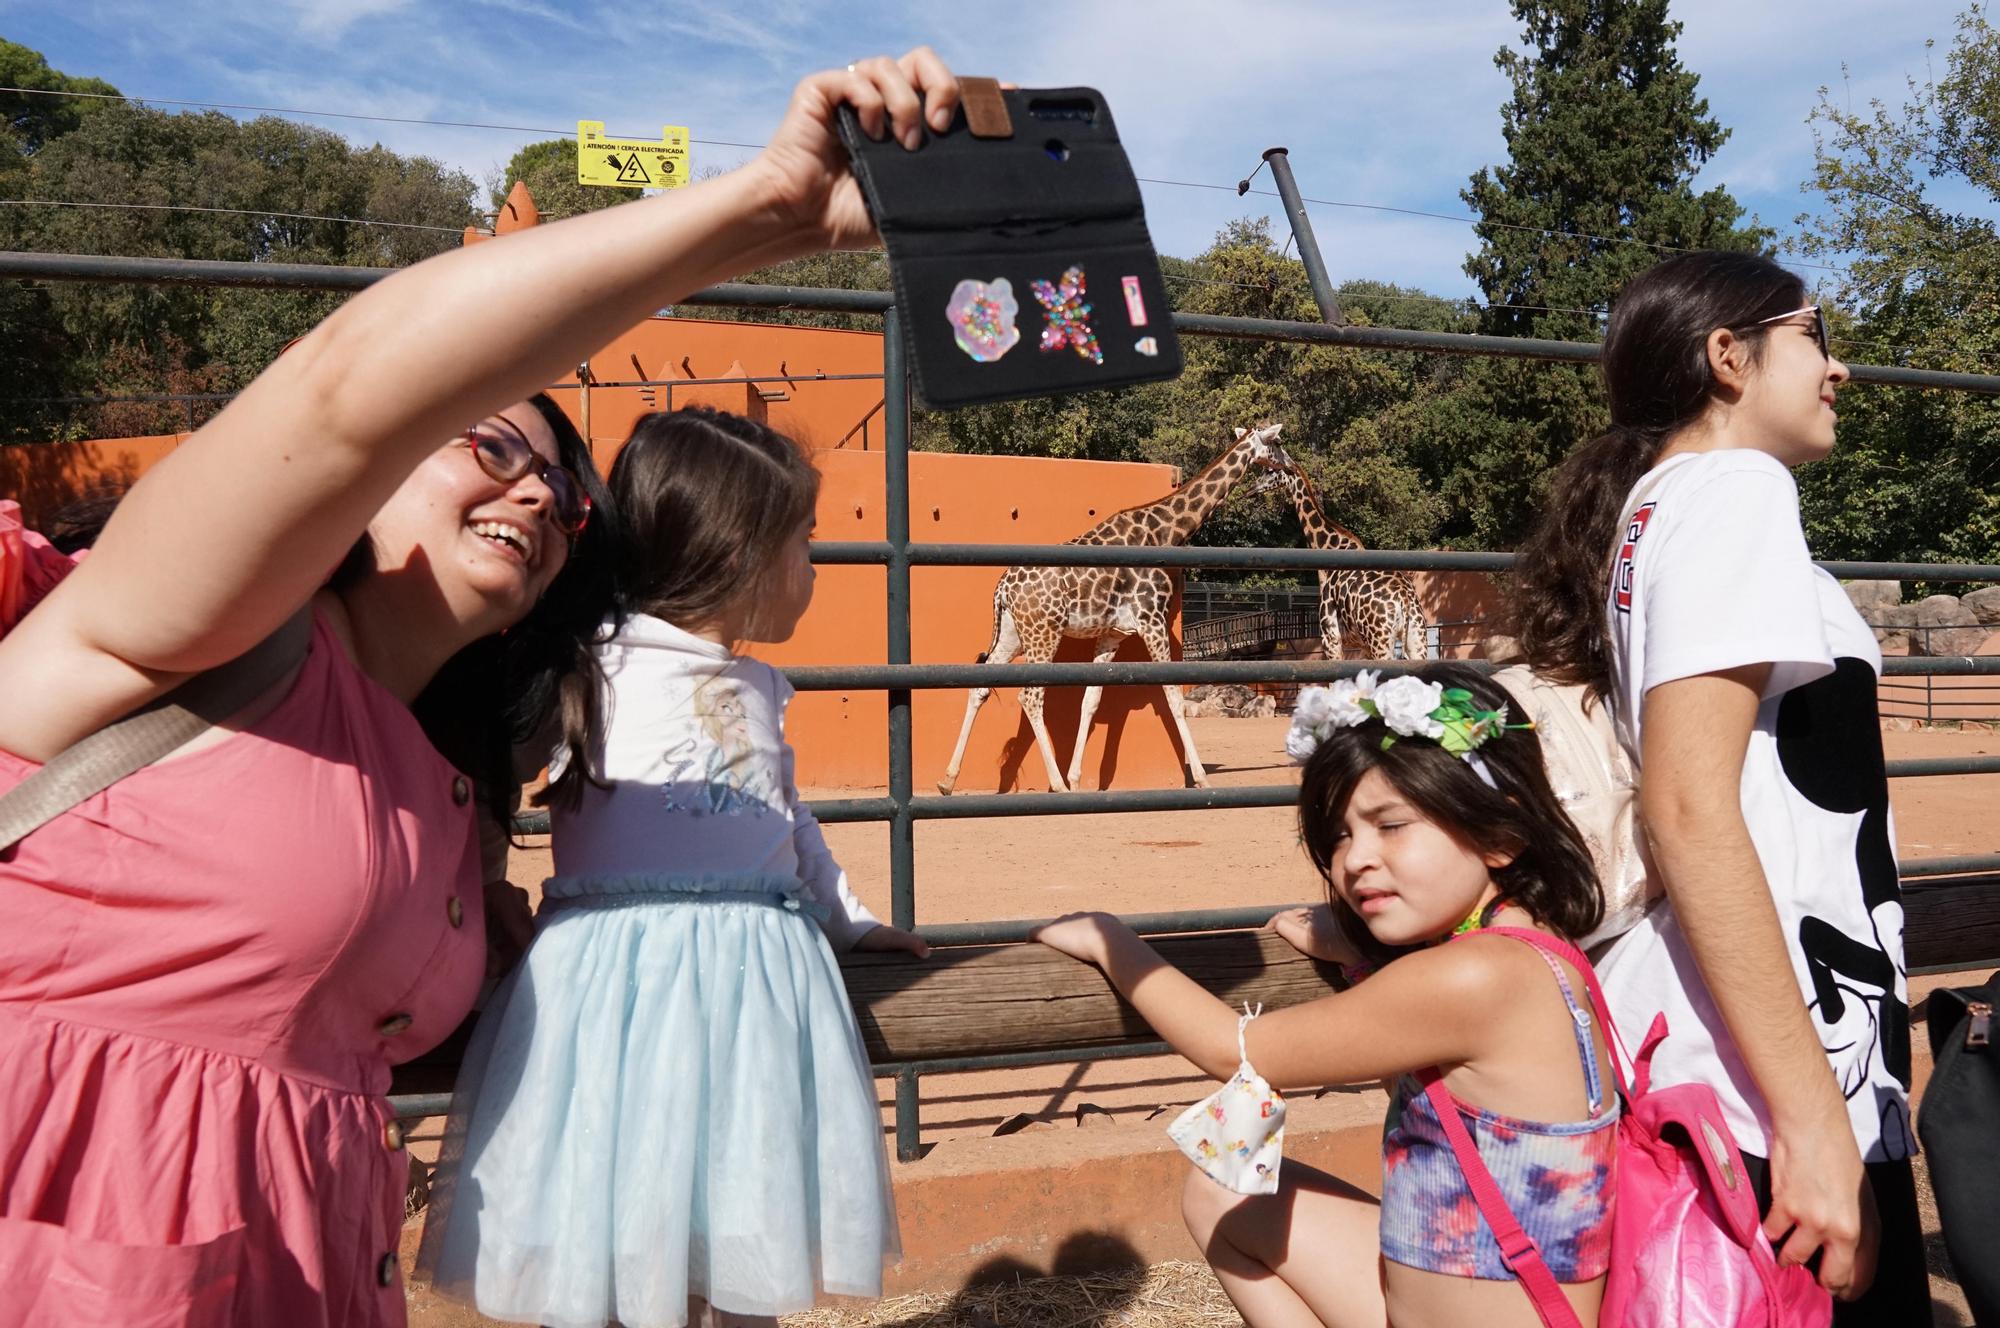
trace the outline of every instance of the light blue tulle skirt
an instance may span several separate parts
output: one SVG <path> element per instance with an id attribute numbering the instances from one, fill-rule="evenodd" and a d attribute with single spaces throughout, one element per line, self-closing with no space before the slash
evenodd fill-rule
<path id="1" fill-rule="evenodd" d="M 686 1322 L 690 1295 L 737 1314 L 776 1315 L 810 1307 L 817 1292 L 879 1296 L 882 1265 L 900 1252 L 874 1082 L 835 959 L 817 923 L 799 908 L 796 880 L 621 877 L 550 880 L 534 945 L 485 1007 L 458 1082 L 417 1266 L 440 1290 L 492 1317 L 570 1328 L 676 1328 Z"/>

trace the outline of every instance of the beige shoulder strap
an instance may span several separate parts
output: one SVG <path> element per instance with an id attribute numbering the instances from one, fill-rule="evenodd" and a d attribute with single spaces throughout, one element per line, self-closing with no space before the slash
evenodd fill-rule
<path id="1" fill-rule="evenodd" d="M 0 797 L 0 854 L 35 830 L 127 776 L 155 762 L 256 700 L 304 657 L 311 636 L 312 612 L 309 605 L 245 655 L 192 677 L 155 702 L 88 735 L 53 758 L 38 771 Z"/>

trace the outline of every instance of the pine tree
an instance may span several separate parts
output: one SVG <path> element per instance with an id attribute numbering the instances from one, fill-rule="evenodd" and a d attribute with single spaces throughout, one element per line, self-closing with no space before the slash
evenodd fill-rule
<path id="1" fill-rule="evenodd" d="M 1743 210 L 1723 186 L 1695 194 L 1693 179 L 1729 136 L 1697 94 L 1698 76 L 1681 64 L 1673 45 L 1683 26 L 1667 18 L 1668 0 L 1512 0 L 1529 50 L 1501 49 L 1494 59 L 1514 87 L 1501 113 L 1510 162 L 1476 172 L 1461 196 L 1479 215 L 1480 250 L 1464 265 L 1490 305 L 1531 306 L 1490 309 L 1483 326 L 1494 334 L 1575 338 L 1593 335 L 1596 317 L 1626 280 L 1675 248 L 1763 248 L 1771 232 L 1736 226 Z"/>
<path id="2" fill-rule="evenodd" d="M 1481 314 L 1481 330 L 1492 334 L 1592 341 L 1601 333 L 1603 312 L 1627 279 L 1678 248 L 1764 249 L 1772 233 L 1758 226 L 1738 227 L 1742 209 L 1722 186 L 1696 194 L 1694 177 L 1727 138 L 1673 48 L 1682 26 L 1667 17 L 1667 0 L 1512 0 L 1527 49 L 1502 48 L 1494 60 L 1514 86 L 1501 114 L 1509 161 L 1477 172 L 1461 195 L 1477 213 L 1481 247 L 1464 265 L 1490 306 Z M 1454 454 L 1436 477 L 1449 514 L 1443 534 L 1465 544 L 1496 548 L 1514 544 L 1530 522 L 1549 474 L 1572 449 L 1599 431 L 1608 420 L 1595 370 L 1585 367 L 1507 360 L 1479 362 L 1456 401 L 1437 402 L 1438 423 L 1451 438 Z"/>

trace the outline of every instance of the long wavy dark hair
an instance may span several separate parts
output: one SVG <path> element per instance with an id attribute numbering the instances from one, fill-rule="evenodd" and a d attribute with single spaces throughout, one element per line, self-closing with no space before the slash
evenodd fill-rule
<path id="1" fill-rule="evenodd" d="M 621 515 L 620 537 L 615 549 L 615 624 L 630 614 L 647 614 L 690 630 L 716 622 L 741 596 L 758 594 L 770 574 L 785 539 L 815 512 L 820 477 L 800 447 L 785 435 L 741 416 L 701 406 L 642 417 L 611 468 L 610 503 Z M 599 782 L 589 765 L 590 733 L 602 680 L 593 658 L 562 678 L 557 706 L 566 758 L 560 774 L 536 801 L 573 808 L 586 782 Z M 604 630 L 595 622 L 576 639 L 586 656 Z"/>
<path id="2" fill-rule="evenodd" d="M 1543 925 L 1571 939 L 1589 934 L 1603 920 L 1603 894 L 1588 847 L 1549 784 L 1539 743 L 1532 730 L 1512 729 L 1496 734 L 1478 749 L 1478 756 L 1495 781 L 1489 786 L 1468 762 L 1423 738 L 1400 738 L 1385 748 L 1384 737 L 1394 737 L 1380 719 L 1333 732 L 1305 762 L 1298 804 L 1299 831 L 1309 857 L 1328 887 L 1329 899 L 1342 932 L 1374 964 L 1384 963 L 1408 950 L 1380 943 L 1333 889 L 1333 860 L 1352 793 L 1369 770 L 1377 770 L 1432 823 L 1476 853 L 1513 853 L 1510 864 L 1489 870 L 1500 899 L 1520 907 Z M 1413 671 L 1424 680 L 1470 692 L 1481 711 L 1513 704 L 1508 693 L 1488 677 L 1462 665 L 1432 664 Z"/>
<path id="3" fill-rule="evenodd" d="M 1556 471 L 1547 500 L 1513 564 L 1511 618 L 1524 653 L 1534 669 L 1564 683 L 1585 684 L 1601 700 L 1611 689 L 1610 647 L 1605 603 L 1619 517 L 1632 486 L 1655 464 L 1670 437 L 1701 417 L 1717 390 L 1706 347 L 1710 332 L 1727 327 L 1745 339 L 1753 363 L 1760 363 L 1768 330 L 1755 324 L 1804 304 L 1803 282 L 1767 257 L 1747 252 L 1703 251 L 1674 256 L 1648 269 L 1627 284 L 1612 308 L 1600 365 L 1611 408 L 1611 429 L 1575 451 Z"/>
<path id="4" fill-rule="evenodd" d="M 544 392 L 529 399 L 555 436 L 560 463 L 576 475 L 594 504 L 588 525 L 573 543 L 564 566 L 526 617 L 507 631 L 475 641 L 450 657 L 410 706 L 437 751 L 470 778 L 483 809 L 504 823 L 515 803 L 520 783 L 512 754 L 516 747 L 532 748 L 546 738 L 565 678 L 594 666 L 594 656 L 583 644 L 612 607 L 613 549 L 618 543 L 618 514 L 583 438 L 558 404 Z M 337 593 L 372 573 L 376 565 L 371 541 L 364 533 L 328 581 Z"/>

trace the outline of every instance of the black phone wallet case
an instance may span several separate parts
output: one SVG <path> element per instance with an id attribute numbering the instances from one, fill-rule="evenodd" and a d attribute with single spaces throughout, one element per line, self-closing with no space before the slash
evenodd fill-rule
<path id="1" fill-rule="evenodd" d="M 839 128 L 862 190 L 887 248 L 903 331 L 924 405 L 946 408 L 1172 379 L 1182 371 L 1182 357 L 1157 259 L 1146 225 L 1140 191 L 1102 96 L 1088 88 L 1001 90 L 990 80 L 966 79 L 964 103 L 946 132 L 931 133 L 915 151 L 864 135 L 850 107 L 842 109 Z"/>

